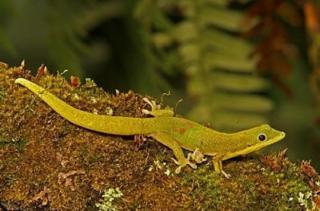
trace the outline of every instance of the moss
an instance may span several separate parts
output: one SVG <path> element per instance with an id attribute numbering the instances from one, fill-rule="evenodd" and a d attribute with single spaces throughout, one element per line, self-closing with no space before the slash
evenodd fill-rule
<path id="1" fill-rule="evenodd" d="M 278 155 L 273 155 L 272 158 L 276 160 L 281 159 L 281 164 L 282 168 L 277 172 L 273 171 L 270 166 L 267 165 L 258 159 L 252 159 L 248 158 L 239 162 L 228 162 L 224 169 L 233 176 L 229 179 L 223 178 L 216 174 L 207 165 L 191 173 L 187 174 L 182 178 L 183 184 L 192 186 L 192 196 L 195 203 L 192 204 L 192 209 L 219 210 L 244 210 L 249 208 L 253 210 L 273 210 L 275 207 L 280 210 L 301 210 L 302 208 L 311 210 L 315 209 L 315 204 L 313 200 L 314 191 L 304 179 L 301 175 L 299 167 L 285 158 L 279 158 Z M 267 158 L 262 156 L 261 160 L 265 160 Z M 271 157 L 267 156 L 270 160 Z"/>
<path id="2" fill-rule="evenodd" d="M 38 209 L 75 210 L 94 209 L 96 203 L 101 202 L 101 193 L 105 192 L 105 187 L 120 187 L 123 195 L 116 205 L 121 210 L 219 210 L 262 210 L 287 209 L 292 210 L 311 209 L 320 203 L 316 193 L 320 188 L 319 175 L 307 161 L 300 164 L 290 162 L 283 151 L 277 154 L 232 159 L 224 163 L 224 170 L 232 175 L 231 179 L 227 179 L 213 172 L 210 160 L 195 170 L 187 168 L 179 175 L 172 174 L 177 166 L 172 162 L 173 153 L 164 146 L 152 140 L 145 141 L 139 136 L 123 137 L 97 133 L 73 125 L 55 113 L 52 109 L 26 89 L 13 83 L 17 77 L 27 78 L 44 87 L 71 105 L 83 110 L 100 114 L 112 113 L 117 116 L 143 117 L 142 109 L 149 108 L 140 95 L 133 92 L 109 94 L 103 91 L 91 79 L 82 85 L 78 82 L 69 84 L 67 80 L 60 75 L 51 75 L 43 71 L 34 76 L 23 67 L 7 68 L 0 67 L 0 87 L 6 92 L 0 103 L 0 184 L 0 206 L 14 210 L 34 210 Z"/>
<path id="3" fill-rule="evenodd" d="M 26 142 L 27 141 L 21 138 L 10 138 L 12 139 L 5 138 L 0 135 L 0 148 L 2 148 L 3 146 L 3 148 L 7 146 L 8 147 L 13 147 L 19 151 L 22 151 L 25 146 Z"/>
<path id="4" fill-rule="evenodd" d="M 211 170 L 206 166 L 188 174 L 183 177 L 182 182 L 183 185 L 188 186 L 192 185 L 192 195 L 193 199 L 196 203 L 192 204 L 192 209 L 197 210 L 201 208 L 205 210 L 214 210 L 218 208 L 223 202 L 223 198 L 222 191 L 219 186 L 222 178 L 216 173 Z"/>
<path id="5" fill-rule="evenodd" d="M 3 88 L 1 86 L 0 88 L 0 101 L 2 101 L 3 100 L 5 96 L 5 92 Z"/>

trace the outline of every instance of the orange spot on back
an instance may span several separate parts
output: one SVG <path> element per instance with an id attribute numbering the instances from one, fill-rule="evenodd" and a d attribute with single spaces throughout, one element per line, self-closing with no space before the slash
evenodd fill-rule
<path id="1" fill-rule="evenodd" d="M 186 129 L 184 128 L 177 128 L 177 130 L 182 136 L 186 131 Z"/>

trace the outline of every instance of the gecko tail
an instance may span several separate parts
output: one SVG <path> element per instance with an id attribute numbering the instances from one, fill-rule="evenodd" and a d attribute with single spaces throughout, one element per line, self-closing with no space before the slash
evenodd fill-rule
<path id="1" fill-rule="evenodd" d="M 19 84 L 25 87 L 31 91 L 39 97 L 46 103 L 56 112 L 61 116 L 72 123 L 87 129 L 108 134 L 121 135 L 127 135 L 144 134 L 148 132 L 144 126 L 145 119 L 137 118 L 115 116 L 99 115 L 77 109 L 78 108 L 73 107 L 60 99 L 42 87 L 26 79 L 22 78 L 15 79 L 15 84 Z"/>

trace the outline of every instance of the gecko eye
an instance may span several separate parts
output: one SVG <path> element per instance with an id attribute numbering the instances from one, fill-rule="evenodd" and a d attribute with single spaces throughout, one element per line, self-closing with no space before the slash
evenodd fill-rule
<path id="1" fill-rule="evenodd" d="M 260 133 L 257 138 L 258 138 L 259 141 L 264 141 L 268 138 L 267 137 L 265 133 Z"/>

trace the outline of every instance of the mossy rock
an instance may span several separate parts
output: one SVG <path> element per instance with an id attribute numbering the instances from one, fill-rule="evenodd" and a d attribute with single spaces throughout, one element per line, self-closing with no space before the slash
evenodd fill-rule
<path id="1" fill-rule="evenodd" d="M 74 76 L 70 84 L 62 75 L 50 75 L 44 66 L 40 67 L 36 76 L 32 76 L 25 66 L 9 68 L 0 62 L 0 209 L 27 210 L 98 210 L 97 205 L 103 203 L 102 195 L 109 197 L 117 190 L 119 196 L 108 205 L 109 209 L 130 210 L 300 210 L 315 209 L 320 203 L 320 182 L 319 175 L 308 162 L 292 163 L 286 157 L 284 152 L 267 156 L 257 155 L 233 159 L 225 162 L 225 170 L 232 175 L 229 180 L 213 171 L 210 161 L 198 166 L 196 170 L 185 168 L 179 176 L 173 173 L 176 166 L 172 160 L 173 154 L 169 149 L 153 140 L 144 141 L 144 138 L 131 136 L 127 137 L 115 136 L 93 132 L 74 125 L 65 120 L 27 89 L 14 83 L 16 78 L 22 77 L 37 83 L 73 106 L 86 111 L 102 114 L 112 113 L 117 116 L 143 117 L 142 109 L 148 108 L 142 96 L 133 92 L 109 94 L 105 92 L 89 79 L 82 86 Z"/>

